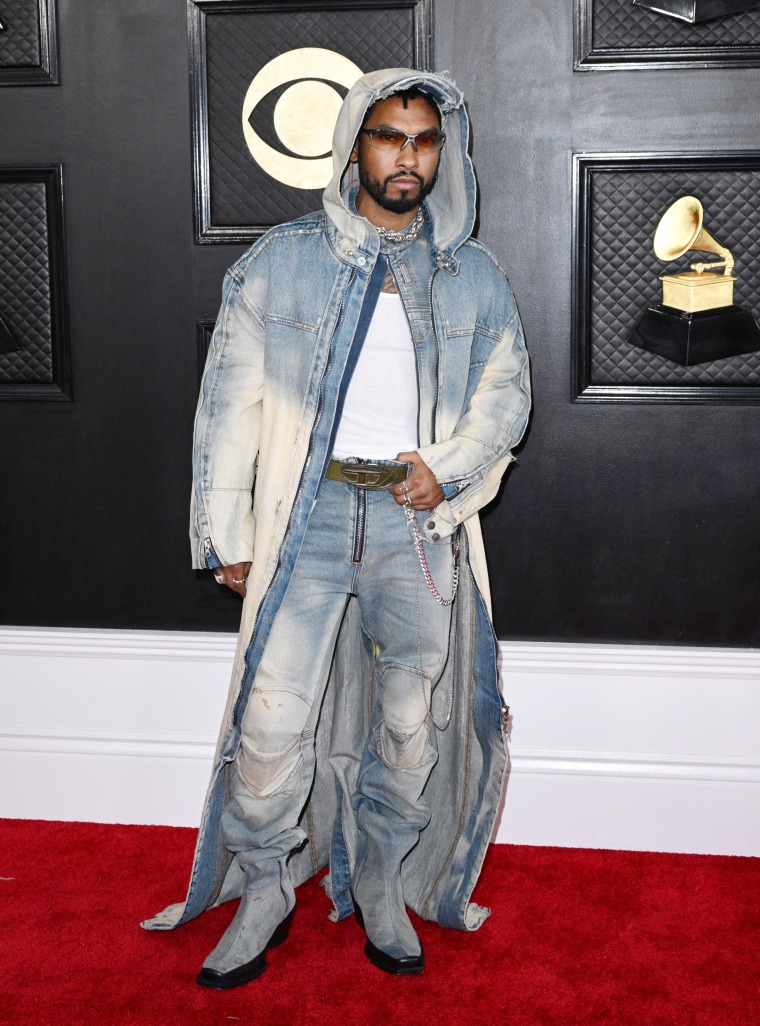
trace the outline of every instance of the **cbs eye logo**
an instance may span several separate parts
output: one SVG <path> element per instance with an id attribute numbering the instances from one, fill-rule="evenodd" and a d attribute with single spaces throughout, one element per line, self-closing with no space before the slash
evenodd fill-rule
<path id="1" fill-rule="evenodd" d="M 245 141 L 254 160 L 270 176 L 283 184 L 301 189 L 320 189 L 326 186 L 332 174 L 332 135 L 343 96 L 330 82 L 340 85 L 345 93 L 363 73 L 357 65 L 339 53 L 321 48 L 299 48 L 275 57 L 264 66 L 253 79 L 247 91 L 242 107 L 242 124 Z M 273 105 L 272 126 L 277 140 L 288 152 L 279 151 L 262 137 L 265 128 L 255 129 L 257 109 Z"/>

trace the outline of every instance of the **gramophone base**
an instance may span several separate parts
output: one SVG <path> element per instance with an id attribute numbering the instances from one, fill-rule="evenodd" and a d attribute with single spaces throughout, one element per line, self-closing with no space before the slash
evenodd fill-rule
<path id="1" fill-rule="evenodd" d="M 660 13 L 694 24 L 731 15 L 760 7 L 760 0 L 633 0 L 634 5 L 641 6 Z"/>
<path id="2" fill-rule="evenodd" d="M 648 308 L 630 335 L 629 342 L 685 366 L 700 364 L 760 350 L 760 330 L 751 313 L 735 305 L 707 311 L 688 313 L 660 304 Z"/>

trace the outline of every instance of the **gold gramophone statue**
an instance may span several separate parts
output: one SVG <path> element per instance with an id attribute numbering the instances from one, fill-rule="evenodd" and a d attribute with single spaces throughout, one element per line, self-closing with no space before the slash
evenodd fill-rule
<path id="1" fill-rule="evenodd" d="M 694 24 L 735 14 L 760 7 L 760 0 L 633 0 L 634 5 L 644 7 L 688 23 Z"/>
<path id="2" fill-rule="evenodd" d="M 657 227 L 653 242 L 654 253 L 662 260 L 673 260 L 694 249 L 715 254 L 721 259 L 707 263 L 691 263 L 689 271 L 659 276 L 663 286 L 662 303 L 650 306 L 631 333 L 630 342 L 686 366 L 712 361 L 760 350 L 760 330 L 751 313 L 733 303 L 734 257 L 703 226 L 703 206 L 695 196 L 685 196 L 677 200 L 666 210 Z"/>

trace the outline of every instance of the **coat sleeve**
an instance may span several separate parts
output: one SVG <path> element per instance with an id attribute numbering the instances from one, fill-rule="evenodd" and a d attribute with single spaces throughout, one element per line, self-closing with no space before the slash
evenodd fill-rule
<path id="1" fill-rule="evenodd" d="M 264 367 L 264 319 L 257 311 L 251 298 L 249 275 L 242 260 L 227 272 L 224 283 L 222 305 L 212 338 L 202 382 L 195 422 L 193 450 L 193 484 L 190 533 L 194 568 L 207 568 L 252 560 L 254 527 L 252 492 L 261 431 Z"/>
<path id="2" fill-rule="evenodd" d="M 519 315 L 508 285 L 504 282 L 508 292 L 503 328 L 495 339 L 476 386 L 451 436 L 444 440 L 419 448 L 418 453 L 433 472 L 447 497 L 436 509 L 423 528 L 429 539 L 448 536 L 462 522 L 474 514 L 496 495 L 502 476 L 512 459 L 511 450 L 520 440 L 527 425 L 531 399 L 528 357 Z"/>

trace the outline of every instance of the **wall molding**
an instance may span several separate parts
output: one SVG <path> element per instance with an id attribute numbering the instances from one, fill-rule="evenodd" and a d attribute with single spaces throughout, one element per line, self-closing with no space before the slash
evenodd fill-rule
<path id="1" fill-rule="evenodd" d="M 730 649 L 722 648 L 542 642 L 501 641 L 499 645 L 502 665 L 508 671 L 594 675 L 622 674 L 627 675 L 726 678 L 752 679 L 760 683 L 760 649 Z M 100 630 L 17 627 L 0 627 L 0 654 L 78 657 L 99 656 L 198 661 L 232 660 L 237 638 L 235 634 L 207 632 Z"/>
<path id="2" fill-rule="evenodd" d="M 236 635 L 209 632 L 92 630 L 76 629 L 0 628 L 0 659 L 4 655 L 26 655 L 71 658 L 97 657 L 183 661 L 231 661 L 234 655 Z"/>
<path id="3" fill-rule="evenodd" d="M 134 733 L 115 730 L 108 731 L 80 730 L 11 728 L 0 725 L 0 752 L 13 752 L 118 757 L 144 757 L 158 759 L 200 759 L 206 764 L 213 759 L 216 739 L 208 735 Z"/>
<path id="4" fill-rule="evenodd" d="M 722 757 L 704 756 L 701 760 L 687 761 L 676 755 L 663 755 L 656 758 L 635 753 L 558 751 L 523 748 L 510 746 L 511 773 L 568 776 L 593 776 L 760 784 L 760 759 L 739 757 L 729 760 Z M 217 737 L 210 735 L 139 733 L 113 730 L 109 732 L 85 730 L 30 729 L 0 725 L 0 752 L 15 752 L 116 757 L 142 757 L 162 759 L 198 759 L 208 764 L 213 758 Z"/>
<path id="5" fill-rule="evenodd" d="M 656 758 L 634 753 L 600 752 L 589 753 L 548 751 L 511 748 L 512 768 L 521 774 L 548 774 L 564 776 L 589 776 L 616 777 L 632 779 L 679 780 L 702 782 L 722 782 L 760 784 L 760 759 L 739 757 L 728 759 L 724 757 L 704 756 L 699 760 L 685 761 L 679 755 L 663 755 Z"/>
<path id="6" fill-rule="evenodd" d="M 760 651 L 526 642 L 500 643 L 505 696 L 512 709 L 511 770 L 497 840 L 523 843 L 760 855 L 760 747 L 753 724 L 760 722 Z M 216 740 L 237 638 L 231 634 L 20 628 L 0 628 L 0 765 L 9 784 L 0 797 L 0 815 L 25 818 L 197 825 Z"/>
<path id="7" fill-rule="evenodd" d="M 543 642 L 499 642 L 503 669 L 508 672 L 579 674 L 584 676 L 615 675 L 657 677 L 744 679 L 760 682 L 760 649 L 697 648 L 631 645 L 575 644 Z"/>

